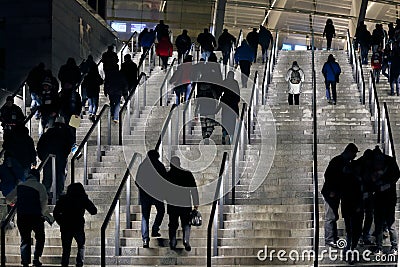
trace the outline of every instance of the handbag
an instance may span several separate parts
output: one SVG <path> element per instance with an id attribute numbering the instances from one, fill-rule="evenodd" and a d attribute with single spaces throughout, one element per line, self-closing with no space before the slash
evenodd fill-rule
<path id="1" fill-rule="evenodd" d="M 202 216 L 200 212 L 198 210 L 194 209 L 193 209 L 190 214 L 190 225 L 197 226 L 201 226 L 202 224 Z"/>

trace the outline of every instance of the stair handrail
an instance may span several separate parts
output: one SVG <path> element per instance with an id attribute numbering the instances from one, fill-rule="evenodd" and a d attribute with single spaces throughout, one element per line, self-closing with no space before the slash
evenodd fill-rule
<path id="1" fill-rule="evenodd" d="M 126 229 L 131 229 L 131 213 L 130 209 L 131 201 L 131 171 L 137 159 L 140 159 L 140 163 L 142 160 L 142 154 L 135 152 L 132 157 L 123 177 L 115 195 L 111 205 L 105 217 L 101 227 L 101 265 L 102 267 L 106 266 L 106 251 L 105 247 L 106 243 L 106 230 L 109 223 L 114 212 L 116 218 L 115 227 L 115 245 L 114 256 L 120 256 L 120 200 L 122 192 L 126 185 L 126 206 L 125 210 L 126 214 Z"/>
<path id="2" fill-rule="evenodd" d="M 278 52 L 279 36 L 279 32 L 276 28 L 275 39 L 275 43 L 274 41 L 275 45 L 273 47 L 274 51 L 273 56 L 273 66 L 276 65 L 276 61 L 278 56 Z"/>
<path id="3" fill-rule="evenodd" d="M 257 108 L 259 96 L 258 83 L 258 71 L 256 71 L 254 76 L 252 92 L 251 93 L 250 101 L 248 107 L 248 113 L 247 117 L 248 121 L 248 129 L 247 127 L 248 133 L 248 143 L 251 144 L 251 134 L 254 133 L 254 129 L 253 125 L 254 121 L 254 117 L 257 113 Z"/>
<path id="4" fill-rule="evenodd" d="M 317 132 L 318 128 L 317 119 L 317 92 L 316 79 L 315 62 L 314 35 L 314 31 L 312 28 L 311 32 L 312 38 L 311 43 L 312 41 L 312 76 L 313 98 L 312 108 L 313 116 L 313 185 L 314 183 L 313 194 L 313 247 L 314 255 L 319 255 L 319 203 L 318 168 L 318 136 Z M 318 256 L 314 256 L 314 267 L 318 267 Z"/>
<path id="5" fill-rule="evenodd" d="M 183 110 L 182 116 L 183 118 L 182 123 L 183 121 L 182 130 L 182 141 L 183 145 L 186 145 L 186 115 L 187 111 L 189 111 L 188 120 L 188 124 L 189 124 L 188 128 L 189 132 L 191 130 L 192 110 L 192 105 L 191 100 L 195 98 L 196 98 L 195 93 L 197 94 L 197 88 L 198 84 L 196 83 L 192 83 L 192 87 L 185 106 Z"/>
<path id="6" fill-rule="evenodd" d="M 176 60 L 176 58 L 173 58 L 172 62 L 166 73 L 162 84 L 160 88 L 160 96 L 159 103 L 160 101 L 160 106 L 163 106 L 163 97 L 165 97 L 165 104 L 167 107 L 168 103 L 168 80 L 172 74 L 173 72 L 174 64 Z M 164 92 L 165 95 L 163 95 L 163 90 Z M 165 89 L 165 90 L 162 89 L 166 88 Z"/>
<path id="7" fill-rule="evenodd" d="M 17 201 L 15 201 L 13 206 L 6 216 L 4 220 L 1 221 L 1 225 L 0 229 L 1 233 L 1 257 L 1 267 L 6 267 L 6 253 L 5 249 L 6 243 L 6 237 L 5 235 L 6 231 L 6 227 L 14 216 L 17 209 Z M 54 197 L 55 191 L 56 185 L 55 164 L 55 158 L 56 156 L 52 154 L 49 154 L 44 161 L 42 161 L 39 165 L 37 169 L 40 173 L 43 169 L 43 168 L 50 158 L 52 158 L 52 186 L 53 194 Z M 55 200 L 55 196 L 54 198 L 53 196 L 53 202 Z M 55 204 L 54 202 L 53 205 Z"/>
<path id="8" fill-rule="evenodd" d="M 385 102 L 383 103 L 382 128 L 382 146 L 384 154 L 394 157 L 392 158 L 396 158 L 395 150 L 392 132 L 389 116 L 389 112 L 388 110 L 387 103 Z"/>
<path id="9" fill-rule="evenodd" d="M 362 91 L 361 88 L 359 80 L 360 77 L 359 72 L 359 68 L 358 61 L 357 59 L 355 50 L 352 44 L 352 40 L 350 36 L 349 30 L 347 30 L 347 36 L 348 54 L 349 60 L 352 66 L 352 68 L 353 76 L 356 81 L 358 88 L 360 92 Z M 362 98 L 362 102 L 364 102 L 365 104 L 365 99 Z"/>
<path id="10" fill-rule="evenodd" d="M 243 103 L 241 115 L 240 116 L 240 120 L 236 122 L 233 144 L 234 142 L 234 147 L 231 159 L 232 160 L 231 185 L 232 183 L 231 196 L 231 204 L 235 206 L 236 192 L 236 183 L 238 179 L 235 178 L 239 175 L 239 160 L 244 160 L 244 151 L 245 147 L 244 147 L 246 140 L 245 140 L 244 117 L 247 107 L 247 103 Z M 240 159 L 239 158 L 240 155 Z"/>
<path id="11" fill-rule="evenodd" d="M 364 73 L 361 60 L 361 56 L 359 56 L 358 59 L 358 76 L 357 74 L 358 79 L 357 84 L 358 82 L 359 89 L 361 93 L 362 97 L 361 101 L 364 106 L 365 104 L 365 95 L 366 95 Z"/>
<path id="12" fill-rule="evenodd" d="M 138 34 L 136 30 L 135 32 L 132 33 L 129 39 L 125 42 L 124 43 L 123 41 L 124 45 L 121 49 L 120 54 L 120 61 L 122 64 L 123 58 L 124 55 L 123 55 L 125 48 L 127 48 L 129 43 L 131 43 L 132 50 L 133 52 L 133 43 L 134 37 L 137 37 Z"/>
<path id="13" fill-rule="evenodd" d="M 145 89 L 144 87 L 143 98 L 143 102 L 144 102 L 143 106 L 146 106 L 146 97 L 147 91 L 146 93 L 147 88 L 146 87 L 147 79 L 147 75 L 143 72 L 139 75 L 138 80 L 136 86 L 131 90 L 127 98 L 124 103 L 119 112 L 120 123 L 119 124 L 119 144 L 121 147 L 123 140 L 123 114 L 125 110 L 127 110 L 128 122 L 128 126 L 130 122 L 131 108 L 131 101 L 133 96 L 136 95 L 135 102 L 137 112 L 139 112 L 139 105 L 140 107 L 139 100 L 139 91 L 137 90 L 140 83 L 143 78 L 145 79 L 144 83 Z"/>
<path id="14" fill-rule="evenodd" d="M 242 39 L 243 41 L 243 31 L 244 30 L 240 29 L 238 37 L 237 37 L 235 46 L 236 48 L 240 46 L 241 44 Z"/>
<path id="15" fill-rule="evenodd" d="M 227 168 L 226 167 L 228 160 L 228 153 L 224 152 L 219 173 L 218 180 L 215 193 L 209 220 L 207 230 L 207 267 L 211 267 L 211 247 L 212 229 L 214 224 L 214 251 L 213 256 L 218 256 L 218 231 L 223 225 L 223 191 L 224 175 Z M 220 216 L 217 217 L 215 215 L 217 206 L 217 202 L 219 202 L 219 210 L 218 212 Z M 218 217 L 219 217 L 220 228 L 218 226 Z"/>
<path id="16" fill-rule="evenodd" d="M 153 61 L 151 57 L 155 55 L 155 44 L 153 41 L 153 43 L 149 49 L 143 54 L 141 56 L 139 60 L 138 69 L 138 73 L 141 72 L 145 72 L 145 67 L 146 57 L 149 56 L 149 68 L 148 73 L 150 73 L 152 68 L 152 63 Z M 143 70 L 140 69 L 143 67 Z"/>
<path id="17" fill-rule="evenodd" d="M 170 128 L 171 126 L 170 124 L 174 109 L 179 106 L 175 105 L 177 104 L 173 104 L 171 107 L 170 111 L 165 121 L 164 122 L 159 138 L 155 147 L 155 148 L 156 151 L 160 150 L 160 152 L 159 154 L 162 161 L 163 156 L 162 141 L 167 130 L 167 128 Z M 171 134 L 168 139 L 169 142 L 168 146 L 171 152 L 171 139 L 172 135 L 171 131 L 169 131 L 169 134 Z M 179 116 L 179 113 L 178 114 Z"/>
<path id="18" fill-rule="evenodd" d="M 371 114 L 374 118 L 374 132 L 377 133 L 377 143 L 381 142 L 380 141 L 381 129 L 380 125 L 381 121 L 381 109 L 375 82 L 375 77 L 372 70 L 370 72 L 369 85 L 369 89 L 368 91 L 369 95 L 368 99 L 369 109 Z"/>
<path id="19" fill-rule="evenodd" d="M 97 161 L 100 162 L 101 160 L 101 121 L 104 113 L 108 114 L 107 122 L 108 122 L 107 128 L 108 127 L 107 136 L 108 134 L 108 145 L 111 145 L 111 119 L 110 112 L 105 111 L 111 108 L 108 104 L 104 104 L 104 105 L 95 120 L 74 154 L 71 159 L 71 183 L 75 183 L 75 163 L 78 158 L 81 154 L 81 151 L 84 150 L 83 153 L 84 167 L 83 184 L 86 185 L 88 184 L 87 147 L 87 143 L 93 132 L 96 127 L 98 128 L 97 135 Z"/>
<path id="20" fill-rule="evenodd" d="M 350 34 L 349 29 L 347 29 L 346 36 L 347 50 L 347 54 L 349 58 L 350 63 L 353 65 L 353 55 L 354 51 L 353 53 L 354 47 L 352 45 L 352 40 Z"/>

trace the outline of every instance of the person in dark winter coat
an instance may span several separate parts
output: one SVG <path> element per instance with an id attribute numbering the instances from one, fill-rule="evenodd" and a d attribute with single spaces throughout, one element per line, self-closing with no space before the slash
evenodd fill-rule
<path id="1" fill-rule="evenodd" d="M 363 25 L 360 26 L 360 30 L 358 35 L 357 38 L 359 45 L 360 43 L 361 56 L 362 64 L 368 64 L 368 53 L 370 49 L 371 45 L 371 33 L 367 30 L 367 26 L 363 24 Z"/>
<path id="2" fill-rule="evenodd" d="M 141 40 L 139 41 L 141 46 L 142 46 L 142 55 L 140 60 L 142 61 L 144 60 L 144 56 L 153 44 L 155 40 L 155 30 L 154 32 L 152 28 L 150 31 L 144 31 L 147 29 L 145 28 L 142 33 L 143 33 Z"/>
<path id="3" fill-rule="evenodd" d="M 336 242 L 338 240 L 337 223 L 339 216 L 338 212 L 340 201 L 343 195 L 343 187 L 346 183 L 348 176 L 348 172 L 344 171 L 349 167 L 351 162 L 356 157 L 358 150 L 357 146 L 353 143 L 349 143 L 341 154 L 333 158 L 329 163 L 324 175 L 325 181 L 321 193 L 323 195 L 325 202 L 325 244 L 333 247 L 337 247 Z"/>
<path id="4" fill-rule="evenodd" d="M 393 53 L 391 58 L 390 61 L 391 62 L 389 80 L 391 92 L 390 95 L 394 96 L 395 94 L 394 89 L 396 86 L 396 93 L 398 97 L 400 94 L 399 88 L 400 88 L 399 78 L 400 74 L 400 51 L 397 47 L 396 49 L 393 49 Z"/>
<path id="5" fill-rule="evenodd" d="M 160 237 L 161 235 L 159 232 L 160 228 L 165 212 L 165 207 L 163 201 L 165 198 L 164 192 L 165 187 L 162 186 L 167 173 L 165 167 L 159 160 L 160 154 L 155 150 L 151 150 L 147 152 L 147 157 L 143 160 L 138 169 L 135 182 L 138 187 L 142 215 L 141 224 L 141 228 L 143 244 L 143 248 L 149 248 L 150 235 L 149 234 L 149 223 L 151 206 L 155 205 L 157 212 L 152 228 L 151 237 Z"/>
<path id="6" fill-rule="evenodd" d="M 88 100 L 89 105 L 89 109 L 88 111 L 90 120 L 93 121 L 96 119 L 96 115 L 98 108 L 99 101 L 100 85 L 103 84 L 103 80 L 99 73 L 97 64 L 91 64 L 89 68 L 87 69 L 87 73 L 82 83 L 82 88 L 86 88 L 86 92 Z"/>
<path id="7" fill-rule="evenodd" d="M 94 62 L 93 57 L 92 55 L 89 55 L 86 60 L 85 60 L 81 63 L 79 67 L 83 76 L 86 78 L 91 69 L 98 69 L 97 64 Z M 82 82 L 81 86 L 81 90 L 82 106 L 82 114 L 85 115 L 86 113 L 85 109 L 86 103 L 88 99 L 87 92 L 87 84 Z"/>
<path id="8" fill-rule="evenodd" d="M 253 61 L 255 64 L 257 57 L 257 53 L 259 41 L 259 33 L 257 32 L 257 28 L 253 28 L 253 30 L 247 34 L 246 38 L 248 45 L 252 48 L 253 52 Z"/>
<path id="9" fill-rule="evenodd" d="M 226 65 L 230 57 L 232 46 L 234 46 L 236 43 L 236 38 L 228 32 L 228 29 L 224 29 L 223 32 L 218 39 L 218 50 L 220 50 L 222 51 L 223 59 L 223 64 Z"/>
<path id="10" fill-rule="evenodd" d="M 7 202 L 15 202 L 17 199 L 17 224 L 21 238 L 21 243 L 20 247 L 21 253 L 21 262 L 23 267 L 28 267 L 31 261 L 31 232 L 34 231 L 36 241 L 34 253 L 33 266 L 42 266 L 40 259 L 43 252 L 45 241 L 45 236 L 44 221 L 47 221 L 51 225 L 54 221 L 54 219 L 49 212 L 47 205 L 48 200 L 45 188 L 40 182 L 40 173 L 36 169 L 32 169 L 26 181 L 18 185 L 7 197 Z"/>
<path id="11" fill-rule="evenodd" d="M 383 236 L 384 224 L 388 227 L 391 245 L 390 254 L 397 254 L 398 246 L 398 237 L 395 224 L 395 209 L 397 201 L 396 184 L 400 176 L 400 171 L 396 159 L 387 155 L 383 154 L 379 147 L 376 147 L 373 151 L 374 155 L 373 164 L 373 171 L 371 175 L 375 184 L 374 205 L 374 214 L 375 232 L 377 248 L 376 251 L 377 254 L 382 254 L 383 244 Z"/>
<path id="12" fill-rule="evenodd" d="M 69 260 L 71 252 L 71 248 L 72 240 L 75 239 L 77 246 L 76 266 L 82 267 L 84 263 L 85 247 L 85 235 L 84 226 L 85 222 L 84 215 L 86 210 L 92 215 L 97 215 L 97 209 L 93 203 L 88 197 L 82 184 L 80 183 L 73 183 L 68 186 L 66 194 L 60 197 L 60 198 L 57 202 L 53 212 L 53 215 L 56 221 L 60 226 L 62 245 L 63 250 L 62 255 L 61 266 L 65 267 L 69 266 Z"/>
<path id="13" fill-rule="evenodd" d="M 121 96 L 127 96 L 128 90 L 128 84 L 124 76 L 121 71 L 114 71 L 109 73 L 109 79 L 105 81 L 104 90 L 104 94 L 109 97 L 110 103 L 110 110 L 112 118 L 115 124 L 119 122 L 119 115 L 121 99 Z"/>
<path id="14" fill-rule="evenodd" d="M 103 63 L 103 69 L 105 76 L 105 82 L 107 82 L 110 73 L 119 70 L 118 62 L 119 62 L 118 56 L 116 52 L 114 52 L 114 45 L 110 45 L 109 47 L 108 45 L 108 50 L 102 54 L 101 62 Z"/>
<path id="15" fill-rule="evenodd" d="M 327 41 L 327 50 L 329 51 L 331 48 L 332 40 L 334 36 L 335 38 L 335 27 L 334 27 L 332 19 L 327 19 L 325 27 L 323 33 L 323 37 L 327 36 L 326 37 Z"/>
<path id="16" fill-rule="evenodd" d="M 228 144 L 229 145 L 233 142 L 235 128 L 239 115 L 240 90 L 238 83 L 234 78 L 234 71 L 229 71 L 226 79 L 222 82 L 223 88 L 223 92 L 220 103 L 219 108 L 222 108 L 222 114 L 221 112 L 222 122 L 222 145 Z"/>
<path id="17" fill-rule="evenodd" d="M 126 54 L 124 57 L 124 61 L 121 65 L 121 72 L 124 76 L 128 84 L 128 95 L 131 90 L 135 88 L 138 82 L 137 80 L 138 78 L 138 68 L 136 63 L 132 61 L 131 56 L 130 54 Z"/>
<path id="18" fill-rule="evenodd" d="M 50 153 L 56 156 L 56 194 L 57 198 L 61 195 L 64 189 L 64 185 L 66 177 L 66 173 L 67 159 L 72 147 L 74 143 L 73 137 L 70 130 L 66 126 L 62 117 L 58 117 L 55 124 L 53 128 L 48 129 L 40 138 L 37 144 L 37 153 L 40 160 L 43 161 L 47 158 Z M 48 193 L 50 193 L 51 189 L 52 181 L 52 167 L 51 160 L 44 166 L 43 173 L 43 183 Z"/>
<path id="19" fill-rule="evenodd" d="M 268 29 L 261 25 L 260 24 L 259 35 L 259 44 L 261 45 L 262 51 L 262 63 L 266 63 L 265 62 L 267 59 L 268 58 L 267 51 L 271 42 L 272 45 L 273 41 L 273 37 L 271 33 Z"/>
<path id="20" fill-rule="evenodd" d="M 156 25 L 155 30 L 156 36 L 158 41 L 161 41 L 162 38 L 165 37 L 169 38 L 169 25 L 164 24 L 164 20 L 160 20 L 159 22 L 160 23 Z"/>
<path id="21" fill-rule="evenodd" d="M 243 88 L 247 88 L 247 84 L 248 78 L 250 74 L 250 68 L 252 63 L 254 59 L 254 52 L 252 48 L 251 48 L 246 40 L 243 40 L 240 47 L 237 48 L 235 54 L 234 59 L 235 57 L 235 65 L 239 64 L 240 66 L 241 71 L 242 75 L 241 74 L 242 86 Z"/>
<path id="22" fill-rule="evenodd" d="M 339 65 L 335 60 L 334 56 L 331 53 L 328 57 L 328 61 L 324 63 L 322 70 L 323 75 L 324 75 L 326 87 L 326 97 L 329 103 L 335 105 L 336 105 L 337 102 L 336 85 L 339 79 L 339 76 L 341 72 L 341 69 Z"/>
<path id="23" fill-rule="evenodd" d="M 60 91 L 59 96 L 59 109 L 60 107 L 59 114 L 62 118 L 63 116 L 64 122 L 69 126 L 67 126 L 71 132 L 72 136 L 73 136 L 74 144 L 76 144 L 76 128 L 73 127 L 69 125 L 72 116 L 75 116 L 75 118 L 79 118 L 81 113 L 82 105 L 81 106 L 82 103 L 80 94 L 75 90 L 77 89 L 70 87 L 72 88 L 64 88 Z"/>
<path id="24" fill-rule="evenodd" d="M 384 42 L 385 34 L 383 28 L 381 24 L 376 24 L 371 36 L 371 40 L 372 50 L 373 53 L 377 51 L 379 46 L 380 47 L 383 48 L 384 46 Z"/>
<path id="25" fill-rule="evenodd" d="M 168 65 L 168 58 L 172 56 L 173 50 L 173 45 L 170 41 L 169 37 L 167 36 L 163 36 L 159 41 L 156 48 L 156 55 L 160 57 L 162 62 L 162 67 L 160 68 L 166 70 Z"/>
<path id="26" fill-rule="evenodd" d="M 188 31 L 184 29 L 182 32 L 182 34 L 177 36 L 175 43 L 178 53 L 178 64 L 180 64 L 183 60 L 185 56 L 189 51 L 191 47 L 192 44 L 191 39 L 188 35 L 187 32 Z"/>
<path id="27" fill-rule="evenodd" d="M 32 166 L 36 166 L 36 152 L 33 140 L 29 135 L 28 129 L 24 125 L 20 125 L 9 131 L 5 132 L 4 135 L 3 149 L 5 150 L 4 157 L 4 161 L 3 166 L 8 168 L 4 174 L 9 177 L 2 177 L 2 185 L 3 183 L 3 178 L 8 181 L 14 181 L 14 187 L 5 186 L 9 189 L 4 188 L 6 191 L 15 187 L 18 181 L 25 181 L 30 171 Z M 6 195 L 7 193 L 3 191 L 3 194 Z"/>
<path id="28" fill-rule="evenodd" d="M 191 78 L 193 66 L 191 62 L 192 62 L 192 57 L 191 55 L 187 55 L 184 60 L 183 64 L 179 65 L 173 75 L 169 81 L 169 83 L 174 85 L 175 86 L 173 90 L 176 95 L 176 104 L 178 105 L 182 102 L 188 100 L 192 86 L 191 82 Z M 184 96 L 184 100 L 182 100 L 182 96 Z"/>
<path id="29" fill-rule="evenodd" d="M 388 38 L 389 38 L 388 42 L 394 42 L 395 40 L 395 29 L 393 24 L 392 22 L 388 24 Z"/>
<path id="30" fill-rule="evenodd" d="M 57 115 L 59 110 L 59 106 L 58 89 L 54 89 L 52 81 L 50 77 L 46 77 L 42 84 L 42 90 L 40 94 L 41 104 L 39 110 L 41 114 L 41 121 L 42 131 L 39 132 L 39 136 L 44 132 L 46 128 L 51 128 L 54 123 L 54 121 Z"/>
<path id="31" fill-rule="evenodd" d="M 14 104 L 14 97 L 10 96 L 9 95 L 6 99 L 6 103 L 0 108 L 0 121 L 3 128 L 3 131 L 7 131 L 12 129 L 19 125 L 23 125 L 23 123 L 25 119 L 25 117 L 20 107 Z"/>
<path id="32" fill-rule="evenodd" d="M 64 89 L 76 89 L 76 88 L 78 84 L 81 80 L 81 72 L 75 61 L 75 59 L 71 57 L 72 58 L 68 58 L 67 63 L 60 68 L 58 75 L 58 79 L 59 79 L 61 83 L 61 87 Z"/>
<path id="33" fill-rule="evenodd" d="M 190 233 L 191 227 L 189 223 L 190 221 L 190 216 L 193 206 L 196 211 L 199 205 L 199 196 L 196 183 L 193 174 L 189 171 L 182 168 L 181 166 L 179 157 L 175 156 L 171 158 L 170 170 L 167 173 L 167 180 L 170 184 L 166 190 L 167 194 L 167 211 L 169 215 L 169 232 L 170 248 L 175 249 L 177 244 L 176 233 L 179 225 L 178 220 L 180 217 L 183 234 L 183 244 L 186 251 L 191 251 L 190 238 Z"/>
<path id="34" fill-rule="evenodd" d="M 200 33 L 197 38 L 197 42 L 200 44 L 202 52 L 201 58 L 205 60 L 210 56 L 217 44 L 216 43 L 215 37 L 211 34 L 207 28 L 204 28 L 204 29 L 203 33 Z"/>
<path id="35" fill-rule="evenodd" d="M 29 73 L 27 79 L 27 83 L 29 87 L 29 91 L 31 98 L 31 112 L 35 112 L 35 116 L 37 120 L 38 118 L 39 120 L 40 114 L 37 110 L 41 103 L 40 102 L 39 95 L 38 95 L 41 89 L 42 83 L 44 79 L 45 75 L 45 65 L 42 61 L 38 66 L 34 67 Z"/>

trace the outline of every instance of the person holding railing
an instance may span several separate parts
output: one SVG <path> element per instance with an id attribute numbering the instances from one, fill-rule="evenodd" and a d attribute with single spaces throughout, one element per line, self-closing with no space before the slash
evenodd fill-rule
<path id="1" fill-rule="evenodd" d="M 160 154 L 155 150 L 149 150 L 146 157 L 138 168 L 135 182 L 138 187 L 142 215 L 141 224 L 141 228 L 143 244 L 143 248 L 149 248 L 150 237 L 149 232 L 149 222 L 151 209 L 151 205 L 155 205 L 157 212 L 152 228 L 151 237 L 160 237 L 161 235 L 159 232 L 160 228 L 165 212 L 165 207 L 163 202 L 165 198 L 165 189 L 161 185 L 165 178 L 167 173 L 163 163 L 159 160 Z"/>
<path id="2" fill-rule="evenodd" d="M 183 64 L 179 65 L 173 75 L 169 81 L 169 83 L 174 85 L 175 86 L 173 90 L 176 95 L 176 104 L 178 105 L 182 102 L 183 102 L 187 101 L 190 94 L 191 88 L 192 88 L 191 77 L 193 69 L 192 61 L 192 57 L 191 55 L 187 55 L 183 61 Z M 182 97 L 183 95 L 184 99 L 182 101 Z"/>
<path id="3" fill-rule="evenodd" d="M 125 78 L 128 84 L 128 94 L 134 88 L 135 88 L 138 82 L 138 68 L 136 63 L 132 61 L 131 56 L 130 54 L 126 54 L 124 57 L 124 61 L 121 65 L 121 72 Z"/>
<path id="4" fill-rule="evenodd" d="M 110 105 L 111 118 L 115 124 L 119 123 L 119 115 L 121 99 L 122 96 L 128 96 L 128 84 L 122 72 L 117 70 L 118 71 L 113 71 L 109 73 L 109 78 L 105 81 L 104 88 L 104 95 L 109 97 Z"/>
<path id="5" fill-rule="evenodd" d="M 29 73 L 26 81 L 29 87 L 29 91 L 31 98 L 31 112 L 35 112 L 35 117 L 37 120 L 40 118 L 40 114 L 37 110 L 41 103 L 38 95 L 41 89 L 41 86 L 45 76 L 45 65 L 42 61 L 38 66 L 34 67 Z"/>
<path id="6" fill-rule="evenodd" d="M 93 57 L 92 55 L 89 55 L 86 60 L 83 61 L 79 66 L 82 75 L 86 77 L 91 70 L 94 69 L 98 72 L 98 68 L 96 63 L 94 62 Z M 82 108 L 82 115 L 84 115 L 86 114 L 85 105 L 86 107 L 86 102 L 88 99 L 87 92 L 87 88 L 86 84 L 82 82 L 81 87 Z"/>
<path id="7" fill-rule="evenodd" d="M 17 126 L 19 125 L 23 125 L 23 124 L 25 117 L 20 107 L 14 104 L 14 97 L 12 96 L 7 96 L 6 101 L 6 102 L 0 109 L 0 121 L 4 132 L 11 130 Z"/>
<path id="8" fill-rule="evenodd" d="M 63 249 L 61 263 L 61 267 L 68 267 L 71 251 L 71 247 L 72 239 L 76 239 L 77 247 L 76 266 L 79 267 L 83 266 L 85 253 L 85 233 L 84 226 L 85 222 L 84 215 L 86 210 L 92 215 L 97 215 L 97 208 L 88 197 L 82 184 L 80 183 L 73 183 L 68 186 L 66 194 L 60 197 L 60 198 L 57 202 L 53 212 L 54 218 L 60 227 L 62 246 Z"/>
<path id="9" fill-rule="evenodd" d="M 188 32 L 185 28 L 182 32 L 182 34 L 177 36 L 175 43 L 178 53 L 178 64 L 180 64 L 184 59 L 186 54 L 187 54 L 191 47 L 192 43 L 191 42 L 191 38 L 187 35 Z"/>
<path id="10" fill-rule="evenodd" d="M 209 31 L 207 28 L 204 28 L 204 29 L 203 33 L 200 33 L 197 38 L 197 42 L 200 44 L 202 51 L 201 58 L 205 60 L 209 59 L 208 58 L 214 50 L 215 47 L 217 46 L 215 38 Z"/>
<path id="11" fill-rule="evenodd" d="M 170 170 L 167 172 L 166 179 L 169 182 L 168 186 L 165 190 L 167 195 L 166 199 L 168 204 L 167 208 L 167 212 L 169 215 L 169 240 L 170 248 L 174 250 L 177 244 L 176 233 L 179 225 L 178 220 L 180 218 L 183 235 L 183 244 L 186 251 L 191 251 L 190 238 L 190 229 L 191 231 L 190 219 L 192 208 L 193 206 L 196 211 L 199 205 L 199 196 L 195 179 L 192 173 L 188 170 L 183 169 L 181 165 L 180 158 L 177 156 L 172 156 L 170 163 Z"/>
<path id="12" fill-rule="evenodd" d="M 230 57 L 232 47 L 236 42 L 236 38 L 228 32 L 228 29 L 224 29 L 223 32 L 218 39 L 218 49 L 216 50 L 220 50 L 222 51 L 223 59 L 223 64 L 226 66 Z"/>
<path id="13" fill-rule="evenodd" d="M 259 44 L 261 45 L 262 51 L 262 63 L 265 63 L 268 59 L 268 49 L 271 42 L 272 45 L 273 41 L 273 37 L 271 33 L 267 28 L 262 25 L 260 25 L 259 34 Z"/>
<path id="14" fill-rule="evenodd" d="M 256 63 L 258 46 L 259 44 L 259 33 L 257 32 L 257 28 L 253 28 L 253 30 L 247 34 L 246 38 L 248 45 L 252 48 L 253 54 L 253 63 Z M 243 42 L 242 43 L 243 45 Z"/>
<path id="15" fill-rule="evenodd" d="M 365 24 L 361 24 L 363 25 L 360 25 L 360 29 L 356 38 L 357 42 L 360 46 L 361 54 L 361 58 L 362 64 L 368 64 L 368 53 L 371 47 L 371 34 L 368 30 L 366 25 Z"/>
<path id="16" fill-rule="evenodd" d="M 37 153 L 40 160 L 43 161 L 51 154 L 56 155 L 56 194 L 57 200 L 62 193 L 64 189 L 64 185 L 66 177 L 67 159 L 73 145 L 74 141 L 71 131 L 67 127 L 63 117 L 57 117 L 53 128 L 48 129 L 40 138 L 37 144 Z M 52 166 L 51 161 L 48 161 L 43 169 L 43 180 L 42 182 L 45 187 L 48 194 L 50 195 L 51 188 L 52 184 Z"/>
<path id="17" fill-rule="evenodd" d="M 47 221 L 51 226 L 54 221 L 54 219 L 49 212 L 47 205 L 48 200 L 46 190 L 40 182 L 40 174 L 38 170 L 32 169 L 26 181 L 18 185 L 7 197 L 7 202 L 13 202 L 17 201 L 17 224 L 21 238 L 20 251 L 21 249 L 21 263 L 23 267 L 28 267 L 31 262 L 31 232 L 34 231 L 36 241 L 33 262 L 33 266 L 37 267 L 43 264 L 39 261 L 44 249 L 45 239 L 44 221 Z"/>
<path id="18" fill-rule="evenodd" d="M 252 48 L 251 48 L 246 40 L 243 40 L 241 44 L 236 50 L 234 58 L 235 58 L 235 67 L 236 69 L 238 64 L 240 65 L 241 73 L 242 73 L 241 78 L 242 86 L 243 88 L 247 88 L 248 76 L 249 78 L 250 72 L 250 68 L 252 63 L 254 59 L 254 52 Z"/>
<path id="19" fill-rule="evenodd" d="M 118 71 L 119 69 L 118 63 L 119 61 L 118 56 L 116 52 L 114 52 L 114 45 L 109 45 L 107 51 L 102 54 L 101 62 L 103 63 L 103 69 L 105 76 L 105 82 L 107 82 L 110 73 L 114 71 Z"/>
<path id="20" fill-rule="evenodd" d="M 101 85 L 102 85 L 104 81 L 103 80 L 99 73 L 97 65 L 92 65 L 88 71 L 82 83 L 82 87 L 86 88 L 86 92 L 88 100 L 89 105 L 89 109 L 88 111 L 89 115 L 89 119 L 93 122 L 95 121 L 99 103 L 100 84 Z"/>

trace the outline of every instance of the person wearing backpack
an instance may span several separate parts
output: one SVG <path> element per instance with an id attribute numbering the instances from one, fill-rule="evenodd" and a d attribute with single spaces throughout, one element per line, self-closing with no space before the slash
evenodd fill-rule
<path id="1" fill-rule="evenodd" d="M 73 183 L 68 186 L 67 193 L 58 200 L 54 209 L 53 214 L 56 221 L 60 226 L 62 245 L 63 250 L 62 255 L 61 266 L 69 266 L 69 262 L 71 251 L 71 247 L 72 239 L 75 239 L 77 243 L 77 249 L 76 266 L 83 266 L 84 262 L 85 240 L 85 235 L 84 226 L 85 222 L 84 215 L 86 210 L 92 215 L 97 215 L 97 208 L 88 197 L 82 184 L 80 183 Z"/>
<path id="2" fill-rule="evenodd" d="M 303 71 L 298 65 L 297 61 L 294 61 L 291 68 L 288 69 L 285 80 L 288 81 L 288 101 L 289 105 L 293 105 L 293 98 L 294 100 L 295 105 L 299 105 L 299 99 L 301 91 L 302 83 L 304 80 L 305 76 Z"/>
<path id="3" fill-rule="evenodd" d="M 331 53 L 328 57 L 328 61 L 324 63 L 322 70 L 323 75 L 324 75 L 326 87 L 326 97 L 328 101 L 329 104 L 337 105 L 336 104 L 337 97 L 336 92 L 336 85 L 339 81 L 339 76 L 341 72 L 341 69 L 339 65 L 335 60 L 334 56 Z"/>
<path id="4" fill-rule="evenodd" d="M 372 54 L 371 59 L 371 68 L 372 68 L 376 83 L 379 83 L 380 74 L 382 66 L 383 55 L 381 46 L 379 46 L 376 51 Z"/>

